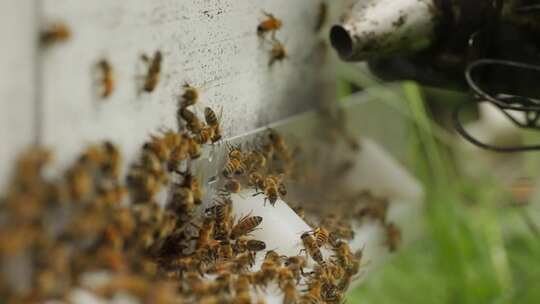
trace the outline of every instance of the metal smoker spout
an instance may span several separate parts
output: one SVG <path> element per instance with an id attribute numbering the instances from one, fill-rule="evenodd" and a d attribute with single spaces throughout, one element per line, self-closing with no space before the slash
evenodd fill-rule
<path id="1" fill-rule="evenodd" d="M 341 22 L 330 29 L 331 44 L 344 61 L 366 61 L 372 73 L 384 80 L 414 80 L 425 85 L 473 92 L 477 102 L 489 102 L 500 110 L 519 128 L 540 130 L 540 88 L 537 83 L 540 72 L 540 0 L 358 0 L 343 16 Z M 499 152 L 540 151 L 540 145 L 511 147 L 498 147 L 485 144 L 474 138 L 463 128 L 459 118 L 459 111 L 473 102 L 469 102 L 454 109 L 454 118 L 456 129 L 463 137 L 477 146 Z M 527 119 L 523 122 L 515 119 L 509 114 L 520 111 Z"/>
<path id="2" fill-rule="evenodd" d="M 530 58 L 539 58 L 540 42 L 540 0 L 357 0 L 342 16 L 340 23 L 333 26 L 330 31 L 330 42 L 343 61 L 368 61 L 371 71 L 381 78 L 387 80 L 411 79 L 425 84 L 442 87 L 454 87 L 459 83 L 464 84 L 463 71 L 470 62 L 482 58 L 496 58 L 531 62 Z"/>
<path id="3" fill-rule="evenodd" d="M 342 23 L 332 27 L 330 33 L 330 39 L 333 46 L 343 60 L 348 61 L 361 61 L 377 57 L 389 56 L 393 54 L 420 50 L 429 46 L 434 39 L 436 26 L 442 14 L 440 9 L 430 0 L 360 0 L 342 17 Z"/>

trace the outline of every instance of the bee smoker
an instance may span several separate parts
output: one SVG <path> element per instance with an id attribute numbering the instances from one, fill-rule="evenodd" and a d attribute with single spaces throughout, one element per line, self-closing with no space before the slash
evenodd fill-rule
<path id="1" fill-rule="evenodd" d="M 473 92 L 476 102 L 490 102 L 519 128 L 540 129 L 540 87 L 537 83 L 540 76 L 540 0 L 359 0 L 342 16 L 341 23 L 331 27 L 330 38 L 332 45 L 343 61 L 367 61 L 370 70 L 383 80 L 414 80 L 424 85 Z M 472 143 L 483 148 L 499 152 L 512 152 L 540 150 L 540 145 L 508 147 L 499 147 L 483 143 L 472 136 L 463 128 L 459 114 L 463 108 L 469 106 L 470 102 L 457 106 L 453 114 L 454 124 L 459 134 Z"/>

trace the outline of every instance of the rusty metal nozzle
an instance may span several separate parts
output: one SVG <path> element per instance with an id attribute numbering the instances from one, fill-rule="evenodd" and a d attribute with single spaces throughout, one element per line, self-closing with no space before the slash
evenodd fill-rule
<path id="1" fill-rule="evenodd" d="M 345 15 L 341 24 L 335 25 L 331 28 L 330 37 L 332 45 L 342 59 L 348 61 L 360 61 L 373 58 L 390 56 L 397 52 L 414 51 L 428 47 L 435 37 L 435 28 L 439 20 L 440 12 L 433 0 L 359 0 Z"/>

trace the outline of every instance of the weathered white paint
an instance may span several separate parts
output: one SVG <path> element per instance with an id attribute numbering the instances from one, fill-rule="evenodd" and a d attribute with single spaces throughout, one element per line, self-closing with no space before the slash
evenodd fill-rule
<path id="1" fill-rule="evenodd" d="M 8 175 L 12 168 L 13 160 L 18 152 L 33 141 L 35 129 L 34 84 L 34 60 L 35 40 L 34 23 L 35 19 L 33 1 L 29 0 L 2 0 L 0 4 L 2 15 L 0 19 L 0 110 L 0 189 L 6 183 Z"/>
<path id="2" fill-rule="evenodd" d="M 333 79 L 325 68 L 325 57 L 332 55 L 332 50 L 317 47 L 327 30 L 318 34 L 313 31 L 319 2 L 311 0 L 269 0 L 261 1 L 239 0 L 161 0 L 157 1 L 135 0 L 128 3 L 103 0 L 82 2 L 78 0 L 44 0 L 44 20 L 63 20 L 71 27 L 73 34 L 72 40 L 47 50 L 44 55 L 44 143 L 54 147 L 60 160 L 69 160 L 86 144 L 107 138 L 119 143 L 129 159 L 150 133 L 162 128 L 176 128 L 175 113 L 182 83 L 188 82 L 201 89 L 202 94 L 198 111 L 202 115 L 203 106 L 210 106 L 219 112 L 223 111 L 223 129 L 226 137 L 238 135 L 283 118 L 313 108 L 322 95 L 323 81 Z M 283 20 L 283 29 L 276 35 L 286 46 L 290 57 L 268 68 L 270 44 L 258 38 L 255 27 L 264 19 L 263 10 L 272 13 Z M 163 54 L 162 79 L 153 93 L 138 95 L 137 77 L 145 74 L 145 68 L 140 59 L 142 53 L 152 54 L 159 49 Z M 102 101 L 94 95 L 96 89 L 94 64 L 102 58 L 107 58 L 114 66 L 118 86 L 111 98 Z"/>

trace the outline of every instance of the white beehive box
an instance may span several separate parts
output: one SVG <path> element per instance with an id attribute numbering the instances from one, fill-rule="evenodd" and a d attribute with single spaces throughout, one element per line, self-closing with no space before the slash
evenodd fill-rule
<path id="1" fill-rule="evenodd" d="M 0 186 L 4 185 L 16 155 L 25 146 L 35 143 L 53 147 L 58 168 L 64 167 L 88 144 L 108 138 L 119 145 L 129 163 L 150 134 L 164 128 L 176 129 L 176 112 L 178 96 L 182 93 L 181 87 L 186 81 L 201 90 L 199 115 L 205 105 L 223 112 L 222 126 L 225 138 L 237 137 L 291 116 L 317 108 L 320 102 L 334 98 L 334 78 L 332 63 L 336 58 L 327 43 L 327 28 L 316 34 L 314 30 L 319 2 L 311 0 L 268 0 L 260 1 L 238 0 L 162 0 L 156 1 L 136 0 L 125 3 L 102 0 L 91 1 L 65 0 L 7 0 L 0 3 L 4 18 L 0 19 L 0 38 L 5 42 L 0 50 L 0 101 L 2 109 L 0 117 Z M 370 139 L 365 152 L 359 158 L 364 171 L 372 164 L 386 164 L 388 170 L 380 170 L 382 182 L 377 182 L 391 199 L 398 201 L 398 207 L 391 209 L 390 216 L 400 224 L 418 214 L 422 193 L 418 184 L 388 155 L 380 150 L 380 145 L 400 161 L 404 160 L 406 152 L 406 123 L 403 117 L 367 95 L 349 109 L 349 115 L 354 118 L 353 134 Z M 283 28 L 277 35 L 287 48 L 288 58 L 269 68 L 269 44 L 256 36 L 256 25 L 264 18 L 263 11 L 274 14 L 283 20 Z M 150 54 L 159 49 L 164 55 L 160 82 L 154 92 L 139 94 L 137 78 L 145 75 L 145 67 L 139 57 L 143 54 Z M 37 48 L 36 38 L 40 27 L 55 20 L 68 24 L 73 34 L 69 41 L 41 50 Z M 96 96 L 95 65 L 101 59 L 107 59 L 113 66 L 116 77 L 116 88 L 111 97 L 103 100 Z M 366 242 L 381 245 L 381 231 L 366 226 L 358 236 L 354 245 L 357 250 Z M 331 8 L 327 27 L 337 17 L 344 5 L 340 2 L 327 1 Z M 375 266 L 385 254 L 367 248 L 369 258 Z M 308 113 L 299 124 L 304 126 L 316 123 L 316 116 Z M 395 176 L 404 177 L 405 185 L 393 187 Z M 416 228 L 406 228 L 405 238 L 414 237 Z M 380 115 L 388 115 L 384 126 L 380 126 Z M 363 180 L 361 187 L 370 186 L 369 178 Z M 282 128 L 299 131 L 294 125 Z"/>

